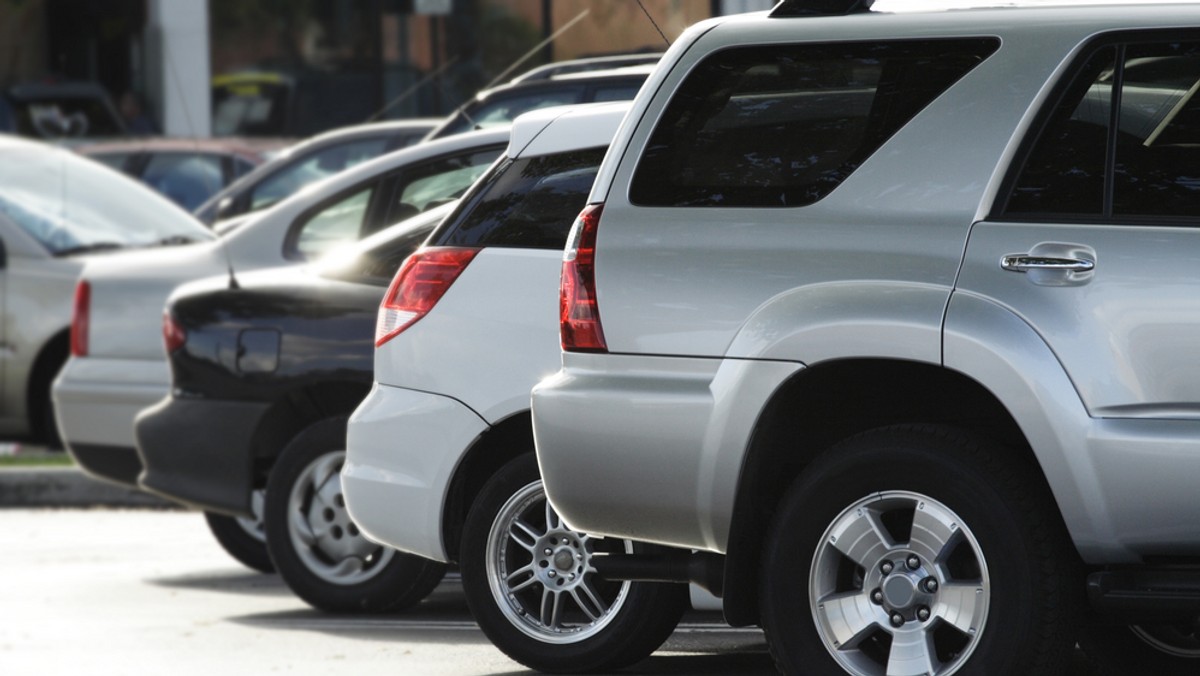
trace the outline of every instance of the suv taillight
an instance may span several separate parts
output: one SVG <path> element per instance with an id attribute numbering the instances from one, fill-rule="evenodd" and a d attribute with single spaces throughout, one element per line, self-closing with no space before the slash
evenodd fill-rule
<path id="1" fill-rule="evenodd" d="M 585 352 L 608 352 L 601 324 L 596 295 L 595 276 L 595 248 L 597 231 L 604 204 L 593 204 L 586 206 L 574 223 L 564 256 L 560 286 L 560 337 L 562 349 L 566 351 Z"/>
<path id="2" fill-rule="evenodd" d="M 88 341 L 90 309 L 90 283 L 85 280 L 80 280 L 76 287 L 74 297 L 72 318 L 70 328 L 70 347 L 71 355 L 78 357 L 88 356 Z"/>
<path id="3" fill-rule="evenodd" d="M 164 310 L 162 325 L 163 338 L 167 354 L 171 354 L 185 345 L 187 335 L 186 331 L 183 327 L 171 314 L 169 310 Z"/>
<path id="4" fill-rule="evenodd" d="M 417 251 L 406 259 L 387 290 L 378 312 L 375 345 L 379 347 L 412 325 L 431 310 L 480 250 L 474 248 L 432 247 Z"/>

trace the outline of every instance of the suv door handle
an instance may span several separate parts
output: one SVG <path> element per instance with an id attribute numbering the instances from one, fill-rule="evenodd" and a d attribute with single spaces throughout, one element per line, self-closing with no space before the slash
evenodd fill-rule
<path id="1" fill-rule="evenodd" d="M 1014 272 L 1027 272 L 1031 270 L 1045 270 L 1067 272 L 1091 272 L 1095 266 L 1095 261 L 1084 259 L 1051 257 L 1026 254 L 1010 254 L 1002 257 L 1000 264 L 1002 269 Z"/>

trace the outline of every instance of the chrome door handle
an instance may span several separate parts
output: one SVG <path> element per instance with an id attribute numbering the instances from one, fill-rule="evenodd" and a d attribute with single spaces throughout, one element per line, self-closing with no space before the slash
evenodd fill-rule
<path id="1" fill-rule="evenodd" d="M 1050 257 L 1025 254 L 1010 254 L 1002 257 L 1000 265 L 1003 270 L 1023 273 L 1033 270 L 1043 270 L 1067 272 L 1091 272 L 1095 266 L 1095 261 L 1084 259 Z"/>

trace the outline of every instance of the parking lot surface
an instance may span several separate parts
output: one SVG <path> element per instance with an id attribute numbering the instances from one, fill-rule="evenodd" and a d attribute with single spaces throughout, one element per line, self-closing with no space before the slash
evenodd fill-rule
<path id="1" fill-rule="evenodd" d="M 456 577 L 450 577 L 421 606 L 402 614 L 382 616 L 336 616 L 314 611 L 294 596 L 275 575 L 258 575 L 234 562 L 215 543 L 199 514 L 175 510 L 63 509 L 2 509 L 0 517 L 0 673 L 6 676 L 92 676 L 288 674 L 293 676 L 366 673 L 464 676 L 531 673 L 496 650 L 472 622 Z M 731 629 L 721 624 L 718 614 L 691 614 L 661 650 L 622 674 L 774 674 L 761 632 L 751 629 Z"/>

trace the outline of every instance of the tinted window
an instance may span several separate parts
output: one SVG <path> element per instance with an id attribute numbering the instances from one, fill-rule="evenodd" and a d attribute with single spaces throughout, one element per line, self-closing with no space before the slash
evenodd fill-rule
<path id="1" fill-rule="evenodd" d="M 499 165 L 448 221 L 447 234 L 439 239 L 439 245 L 478 247 L 485 246 L 562 249 L 573 221 L 584 206 L 606 148 L 585 150 L 510 161 Z"/>
<path id="2" fill-rule="evenodd" d="M 439 131 L 437 137 L 443 137 L 476 129 L 481 129 L 509 123 L 522 113 L 546 107 L 570 104 L 580 101 L 585 89 L 581 86 L 559 88 L 490 97 L 486 102 L 463 109 L 456 121 Z"/>
<path id="3" fill-rule="evenodd" d="M 174 153 L 160 153 L 152 155 L 142 173 L 142 180 L 159 192 L 189 210 L 194 209 L 223 187 L 222 161 L 219 156 L 208 154 Z"/>
<path id="4" fill-rule="evenodd" d="M 250 200 L 250 211 L 262 209 L 288 197 L 310 183 L 341 171 L 360 162 L 377 157 L 385 151 L 388 142 L 387 138 L 372 138 L 343 143 L 322 149 L 300 159 L 277 172 L 254 187 Z"/>
<path id="5" fill-rule="evenodd" d="M 1200 99 L 1200 42 L 1165 42 L 1103 47 L 1087 61 L 1054 110 L 1014 184 L 1006 210 L 1011 215 L 1075 216 L 1091 220 L 1121 217 L 1195 217 L 1200 211 Z"/>
<path id="6" fill-rule="evenodd" d="M 992 39 L 744 47 L 717 52 L 700 63 L 679 87 L 651 136 L 636 171 L 630 192 L 633 203 L 651 206 L 799 206 L 814 203 L 833 190 L 892 135 L 934 99 L 996 49 L 998 42 Z"/>

